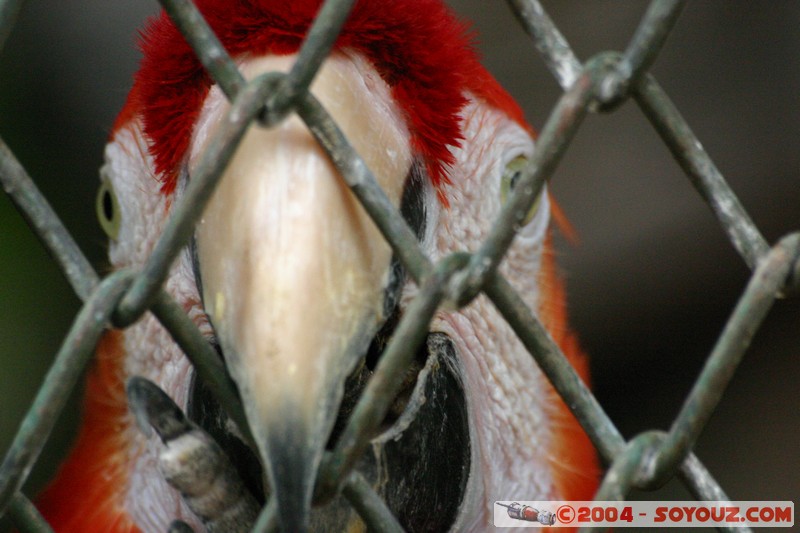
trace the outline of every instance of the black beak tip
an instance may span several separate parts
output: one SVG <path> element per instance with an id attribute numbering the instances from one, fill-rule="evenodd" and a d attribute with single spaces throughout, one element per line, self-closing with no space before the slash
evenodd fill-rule
<path id="1" fill-rule="evenodd" d="M 321 452 L 317 452 L 314 447 L 309 446 L 309 441 L 305 439 L 305 432 L 293 424 L 289 424 L 292 430 L 275 432 L 268 438 L 267 454 L 270 476 L 272 497 L 276 498 L 278 523 L 282 532 L 289 533 L 306 533 L 309 529 L 312 496 L 320 461 Z"/>

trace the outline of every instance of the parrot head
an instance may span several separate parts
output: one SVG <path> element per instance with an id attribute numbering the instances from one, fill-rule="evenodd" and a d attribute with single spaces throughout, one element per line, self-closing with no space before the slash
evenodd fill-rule
<path id="1" fill-rule="evenodd" d="M 419 290 L 306 126 L 295 114 L 273 127 L 250 125 L 197 225 L 194 237 L 172 267 L 164 288 L 179 303 L 214 348 L 237 387 L 253 437 L 250 442 L 222 410 L 166 330 L 149 313 L 128 329 L 109 332 L 101 342 L 87 388 L 84 424 L 74 451 L 43 498 L 43 509 L 58 531 L 164 531 L 177 518 L 198 530 L 230 530 L 221 517 L 231 506 L 204 514 L 197 501 L 211 498 L 220 485 L 190 481 L 179 487 L 165 470 L 164 453 L 184 435 L 209 435 L 225 472 L 240 480 L 234 500 L 261 503 L 274 497 L 282 531 L 343 531 L 364 527 L 340 495 L 327 507 L 311 507 L 323 453 L 332 448 L 386 345 Z M 359 0 L 309 90 L 335 121 L 414 233 L 431 261 L 479 248 L 534 150 L 535 139 L 519 107 L 478 62 L 467 28 L 438 0 Z M 515 335 L 486 297 L 480 296 L 463 309 L 445 307 L 436 312 L 409 372 L 393 377 L 403 385 L 358 469 L 410 531 L 484 531 L 491 523 L 494 500 L 590 499 L 595 486 L 595 458 L 588 440 Z M 116 268 L 141 269 L 232 106 L 168 17 L 162 13 L 141 33 L 142 63 L 106 150 L 97 213 L 110 239 L 109 261 Z M 321 1 L 195 1 L 246 79 L 291 69 Z M 554 268 L 549 239 L 550 199 L 544 192 L 525 219 L 500 269 L 586 379 L 586 363 L 566 325 L 563 292 Z M 125 382 L 135 410 L 148 412 L 158 436 L 139 431 L 126 399 Z"/>

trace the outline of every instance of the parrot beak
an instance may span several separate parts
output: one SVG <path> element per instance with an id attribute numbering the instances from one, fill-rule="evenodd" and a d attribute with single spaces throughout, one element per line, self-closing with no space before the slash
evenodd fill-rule
<path id="1" fill-rule="evenodd" d="M 238 386 L 278 510 L 282 531 L 306 532 L 314 486 L 320 461 L 338 412 L 346 379 L 367 351 L 371 340 L 385 319 L 383 310 L 392 257 L 390 248 L 339 176 L 328 158 L 299 119 L 293 116 L 271 131 L 252 124 L 226 170 L 198 226 L 196 234 L 198 282 L 229 372 Z M 411 161 L 407 134 L 399 117 L 392 116 L 389 90 L 367 63 L 354 58 L 333 57 L 324 65 L 311 88 L 370 167 L 394 204 L 398 206 Z M 227 104 L 215 87 L 210 93 L 197 127 L 189 162 L 189 176 L 218 119 L 227 111 Z M 269 71 L 289 69 L 292 57 L 250 59 L 241 66 L 247 78 Z"/>

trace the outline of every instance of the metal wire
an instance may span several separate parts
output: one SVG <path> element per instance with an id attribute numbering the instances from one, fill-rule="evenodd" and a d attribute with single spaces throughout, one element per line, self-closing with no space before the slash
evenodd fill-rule
<path id="1" fill-rule="evenodd" d="M 683 118 L 648 71 L 677 20 L 684 1 L 656 0 L 651 4 L 624 53 L 602 52 L 582 64 L 537 0 L 507 0 L 510 7 L 565 92 L 543 128 L 533 157 L 483 245 L 474 254 L 456 253 L 434 264 L 422 251 L 413 232 L 331 118 L 307 90 L 344 24 L 355 0 L 330 0 L 325 2 L 300 51 L 296 64 L 288 74 L 271 73 L 247 82 L 190 0 L 162 0 L 163 6 L 233 105 L 180 200 L 149 260 L 141 272 L 120 271 L 101 280 L 8 147 L 0 140 L 0 183 L 84 303 L 0 468 L 0 517 L 7 511 L 21 531 L 50 531 L 34 506 L 20 491 L 70 393 L 105 327 L 127 327 L 149 309 L 164 325 L 249 439 L 243 410 L 217 356 L 176 303 L 161 288 L 173 262 L 192 234 L 196 223 L 247 127 L 255 120 L 272 127 L 294 112 L 304 121 L 421 290 L 405 314 L 334 450 L 324 455 L 314 501 L 321 506 L 340 490 L 373 531 L 401 531 L 394 516 L 353 466 L 369 444 L 368 438 L 398 391 L 399 384 L 388 378 L 407 368 L 437 309 L 446 300 L 461 308 L 482 292 L 492 301 L 572 411 L 609 467 L 596 498 L 606 500 L 623 500 L 632 488 L 655 488 L 676 474 L 698 499 L 727 500 L 727 496 L 692 451 L 754 335 L 776 298 L 800 290 L 800 233 L 791 234 L 770 247 Z M 632 96 L 718 219 L 724 232 L 754 274 L 669 432 L 646 431 L 626 441 L 531 310 L 496 269 L 515 236 L 515 228 L 561 160 L 588 111 L 610 111 Z M 20 2 L 0 0 L 0 48 L 13 23 Z M 274 502 L 267 502 L 253 531 L 273 531 L 277 528 Z"/>

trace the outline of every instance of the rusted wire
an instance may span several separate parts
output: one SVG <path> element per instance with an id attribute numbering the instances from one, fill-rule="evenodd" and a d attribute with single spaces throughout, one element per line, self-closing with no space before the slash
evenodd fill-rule
<path id="1" fill-rule="evenodd" d="M 691 451 L 775 297 L 796 292 L 800 279 L 800 234 L 792 234 L 770 247 L 684 119 L 649 72 L 685 4 L 677 0 L 654 0 L 645 14 L 627 49 L 621 53 L 603 51 L 583 64 L 537 0 L 507 0 L 511 8 L 565 92 L 543 128 L 533 157 L 483 245 L 474 254 L 458 253 L 434 263 L 425 256 L 408 224 L 392 205 L 370 171 L 308 89 L 346 21 L 355 0 L 328 0 L 323 6 L 289 74 L 270 73 L 248 82 L 190 0 L 162 0 L 163 6 L 192 47 L 200 61 L 233 105 L 172 214 L 155 250 L 141 272 L 118 272 L 101 280 L 8 147 L 0 139 L 0 183 L 60 267 L 76 294 L 85 302 L 0 467 L 0 516 L 7 510 L 22 531 L 50 531 L 33 505 L 20 491 L 80 373 L 106 326 L 127 327 L 149 309 L 165 326 L 248 439 L 249 430 L 234 387 L 213 350 L 185 314 L 161 288 L 178 253 L 187 244 L 215 186 L 248 126 L 257 121 L 269 128 L 296 112 L 329 156 L 342 178 L 370 215 L 402 264 L 421 288 L 402 319 L 335 448 L 325 454 L 314 500 L 321 506 L 340 490 L 373 531 L 399 531 L 400 525 L 354 467 L 400 386 L 386 377 L 403 372 L 426 333 L 437 307 L 445 300 L 462 307 L 482 292 L 493 302 L 577 418 L 609 467 L 597 496 L 604 500 L 623 500 L 632 488 L 654 488 L 676 474 L 698 499 L 728 500 L 726 494 Z M 587 111 L 610 111 L 632 96 L 715 215 L 732 244 L 755 273 L 669 432 L 646 431 L 626 441 L 533 313 L 497 270 L 523 217 L 568 148 Z M 0 0 L 0 48 L 9 32 L 20 2 Z M 254 526 L 256 532 L 277 529 L 274 501 L 266 504 Z"/>

